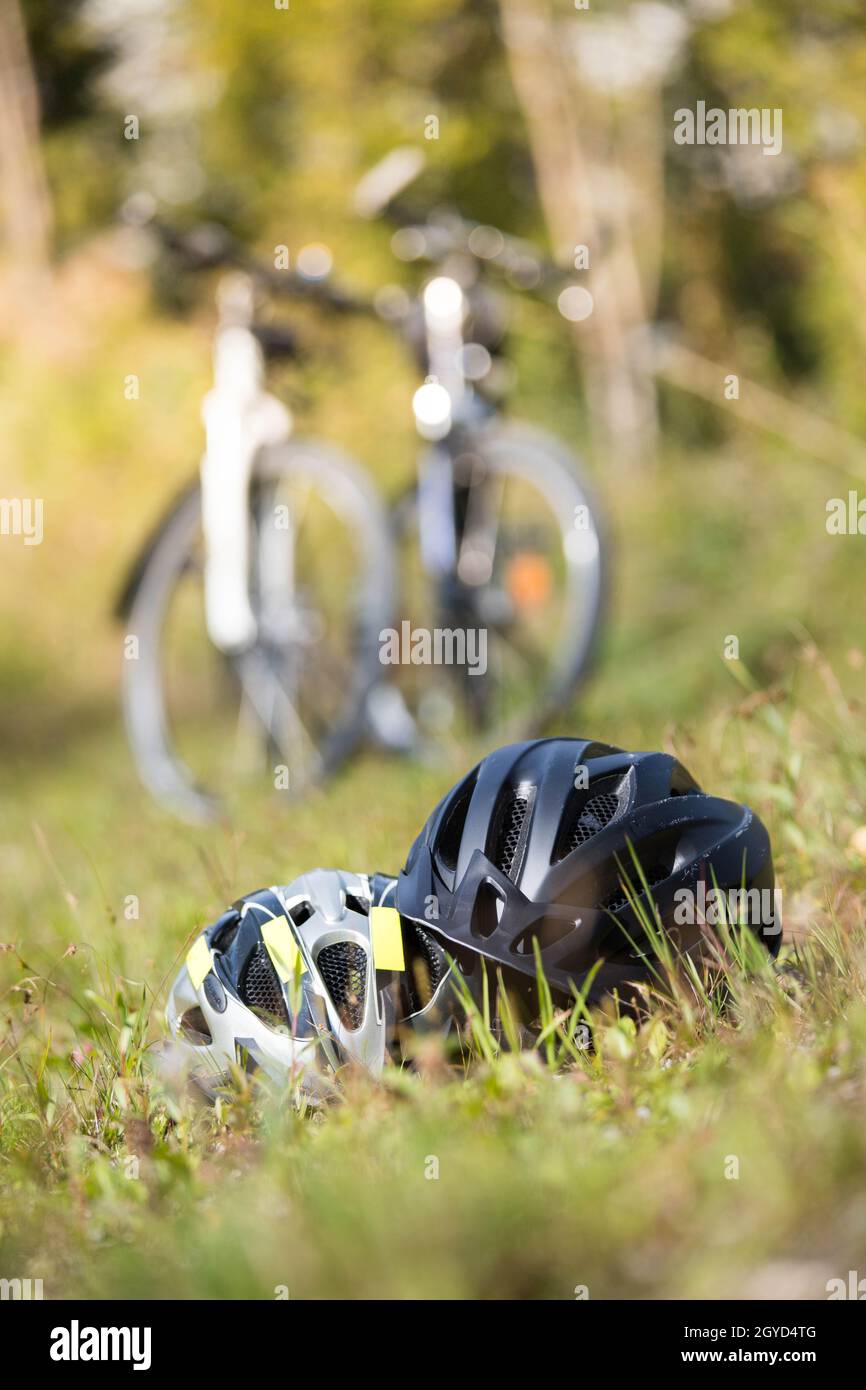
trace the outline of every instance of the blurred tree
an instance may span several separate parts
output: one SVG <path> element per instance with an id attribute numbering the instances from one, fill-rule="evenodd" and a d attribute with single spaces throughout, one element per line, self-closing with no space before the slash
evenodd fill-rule
<path id="1" fill-rule="evenodd" d="M 657 4 L 651 17 L 636 5 L 617 18 L 586 16 L 563 18 L 548 0 L 501 0 L 504 31 L 515 86 L 521 100 L 550 237 L 561 264 L 580 268 L 588 293 L 572 333 L 588 386 L 588 402 L 595 441 L 603 454 L 624 466 L 654 454 L 657 422 L 654 381 L 646 350 L 646 328 L 656 309 L 664 195 L 664 147 L 659 128 L 661 87 L 684 39 L 684 26 L 671 8 Z"/>
<path id="2" fill-rule="evenodd" d="M 95 0 L 65 0 L 61 7 L 53 0 L 21 0 L 20 12 L 29 50 L 30 79 L 39 111 L 43 138 L 42 154 L 51 195 L 55 240 L 59 248 L 104 220 L 116 195 L 116 173 L 121 152 L 119 118 L 107 100 L 103 82 L 118 54 L 105 26 L 99 24 Z M 18 10 L 19 0 L 4 0 L 4 10 Z M 123 12 L 122 2 L 114 11 Z"/>
<path id="3" fill-rule="evenodd" d="M 859 289 L 866 291 L 866 12 L 859 0 L 613 0 L 582 10 L 571 0 L 380 0 L 322 0 L 285 9 L 226 0 L 89 0 L 27 0 L 27 23 L 45 110 L 44 152 L 61 238 L 102 221 L 130 190 L 145 187 L 181 217 L 214 216 L 266 247 L 325 238 L 342 268 L 372 284 L 394 273 L 386 234 L 351 217 L 351 189 L 362 172 L 394 144 L 416 144 L 427 156 L 418 205 L 453 200 L 469 214 L 529 237 L 544 237 L 568 265 L 580 243 L 589 247 L 590 267 L 575 278 L 593 286 L 594 312 L 573 326 L 590 415 L 607 458 L 637 457 L 652 441 L 657 414 L 687 442 L 717 439 L 736 412 L 722 408 L 713 424 L 700 395 L 723 405 L 726 374 L 750 375 L 781 395 L 796 387 L 802 403 L 866 429 L 862 379 L 866 326 Z M 677 146 L 673 114 L 700 101 L 721 107 L 779 107 L 784 112 L 784 148 L 774 159 L 746 146 Z M 657 350 L 658 324 L 688 351 L 678 360 L 676 391 L 657 389 L 658 370 L 669 372 Z M 560 327 L 533 322 L 535 361 L 561 359 Z M 140 139 L 124 140 L 122 112 L 140 117 Z"/>
<path id="4" fill-rule="evenodd" d="M 782 393 L 796 388 L 800 404 L 866 432 L 866 404 L 862 389 L 866 335 L 861 287 L 866 288 L 866 244 L 861 210 L 866 202 L 866 11 L 857 0 L 763 0 L 758 5 L 725 0 L 693 0 L 682 8 L 689 13 L 692 33 L 665 91 L 667 225 L 660 313 L 704 362 L 680 360 L 679 385 L 708 385 L 710 364 L 716 364 L 716 402 L 722 404 L 722 383 L 727 371 L 749 374 Z M 769 108 L 783 112 L 782 152 L 770 158 L 751 145 L 679 146 L 670 138 L 676 110 L 695 107 L 699 100 L 718 108 Z M 824 452 L 831 457 L 839 441 L 826 430 Z M 802 438 L 802 420 L 792 421 L 788 437 Z M 814 418 L 813 442 L 817 443 L 819 419 Z"/>
<path id="5" fill-rule="evenodd" d="M 49 130 L 92 116 L 101 104 L 98 80 L 107 70 L 115 55 L 112 45 L 86 21 L 87 0 L 64 0 L 62 8 L 53 0 L 25 0 L 23 11 L 34 72 L 39 91 L 43 129 Z"/>
<path id="6" fill-rule="evenodd" d="M 39 99 L 18 0 L 6 0 L 0 8 L 0 182 L 6 240 L 18 266 L 44 271 L 48 263 L 51 211 L 39 140 Z"/>
<path id="7" fill-rule="evenodd" d="M 641 456 L 651 443 L 655 415 L 653 376 L 660 371 L 692 393 L 724 408 L 711 430 L 701 406 L 677 403 L 676 424 L 710 438 L 737 414 L 723 393 L 727 374 L 752 373 L 777 389 L 795 385 L 802 396 L 832 378 L 835 395 L 844 390 L 846 412 L 866 421 L 861 384 L 866 333 L 863 313 L 852 313 L 851 290 L 866 284 L 862 213 L 866 183 L 866 12 L 852 0 L 832 0 L 818 8 L 806 0 L 645 0 L 615 0 L 603 9 L 553 0 L 500 0 L 511 68 L 525 117 L 547 223 L 563 264 L 577 242 L 588 245 L 594 306 L 590 318 L 574 327 L 597 433 L 617 461 Z M 676 111 L 708 108 L 780 111 L 783 145 L 771 158 L 755 144 L 677 145 L 673 137 Z M 814 415 L 806 432 L 802 411 L 787 410 L 781 393 L 770 411 L 766 394 L 749 414 L 798 441 L 807 437 L 830 457 L 839 447 L 838 433 Z M 665 338 L 646 331 L 659 317 L 667 321 Z M 671 351 L 671 333 L 684 339 L 683 350 Z"/>

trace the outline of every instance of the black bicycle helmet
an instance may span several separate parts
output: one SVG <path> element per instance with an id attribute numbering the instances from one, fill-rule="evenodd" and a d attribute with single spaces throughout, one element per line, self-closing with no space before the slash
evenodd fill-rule
<path id="1" fill-rule="evenodd" d="M 396 905 L 401 915 L 435 932 L 476 986 L 485 960 L 493 987 L 496 967 L 531 1000 L 535 995 L 534 937 L 538 941 L 544 971 L 555 997 L 573 998 L 572 984 L 582 990 L 588 972 L 601 961 L 588 995 L 592 1003 L 616 989 L 624 999 L 634 992 L 627 987 L 650 977 L 653 953 L 639 916 L 630 905 L 622 882 L 626 879 L 651 917 L 653 913 L 631 855 L 637 856 L 663 925 L 680 952 L 699 952 L 713 914 L 704 910 L 706 902 L 720 906 L 717 894 L 748 891 L 748 922 L 773 956 L 778 952 L 782 927 L 776 916 L 771 847 L 766 829 L 749 807 L 705 794 L 677 759 L 664 753 L 634 752 L 579 738 L 552 738 L 506 745 L 488 755 L 440 801 L 413 845 L 397 882 Z"/>

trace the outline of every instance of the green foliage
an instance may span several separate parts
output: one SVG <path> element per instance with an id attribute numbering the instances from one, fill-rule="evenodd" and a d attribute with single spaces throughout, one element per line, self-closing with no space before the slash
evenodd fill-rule
<path id="1" fill-rule="evenodd" d="M 114 189 L 120 166 L 120 119 L 104 89 L 103 82 L 118 57 L 112 38 L 88 24 L 84 0 L 65 0 L 62 8 L 48 0 L 22 0 L 22 11 L 38 94 L 45 160 L 54 195 L 59 248 L 64 250 L 72 239 L 89 232 L 113 214 L 116 197 Z"/>
<path id="2" fill-rule="evenodd" d="M 41 121 L 44 129 L 49 132 L 91 117 L 99 107 L 98 80 L 106 71 L 116 56 L 110 42 L 98 37 L 87 27 L 84 15 L 86 0 L 66 0 L 61 11 L 48 0 L 23 0 L 22 9 L 31 57 L 39 91 Z"/>
<path id="3" fill-rule="evenodd" d="M 173 0 L 145 32 L 124 12 L 94 28 L 83 25 L 79 5 L 67 6 L 61 18 L 41 0 L 28 0 L 28 24 L 46 112 L 46 155 L 57 199 L 61 241 L 108 220 L 127 192 L 148 187 L 179 216 L 213 216 L 264 247 L 321 239 L 334 246 L 339 269 L 370 284 L 395 274 L 383 229 L 358 227 L 350 212 L 351 189 L 363 171 L 395 144 L 422 147 L 429 165 L 415 195 L 421 207 L 448 201 L 515 232 L 544 239 L 526 131 L 510 81 L 495 0 L 362 0 L 349 12 L 336 0 L 279 10 L 270 4 L 240 6 L 225 0 Z M 669 67 L 653 118 L 664 159 L 665 247 L 660 316 L 681 326 L 690 344 L 715 360 L 787 390 L 797 385 L 855 430 L 864 426 L 859 366 L 865 335 L 851 299 L 866 278 L 862 208 L 866 194 L 866 20 L 861 6 L 844 0 L 818 7 L 804 0 L 732 5 L 719 19 L 689 20 L 682 59 Z M 781 156 L 765 159 L 758 150 L 678 147 L 672 139 L 674 111 L 701 100 L 709 106 L 782 109 L 784 140 Z M 665 416 L 679 438 L 711 441 L 726 428 L 723 414 L 677 396 Z M 165 75 L 165 83 L 126 89 L 111 67 L 112 48 Z M 639 143 L 648 109 L 627 99 L 616 103 L 615 121 L 624 150 Z M 559 16 L 565 48 L 573 25 L 603 21 L 592 13 Z M 138 140 L 123 139 L 122 116 L 130 111 L 141 119 Z M 429 116 L 438 119 L 437 139 L 426 139 Z M 590 90 L 583 101 L 607 100 Z"/>
<path id="4" fill-rule="evenodd" d="M 664 96 L 665 116 L 704 99 L 707 106 L 781 109 L 783 116 L 784 145 L 780 156 L 746 158 L 747 151 L 707 151 L 697 160 L 694 147 L 670 147 L 667 187 L 669 206 L 663 309 L 687 328 L 691 341 L 715 360 L 739 362 L 742 371 L 787 390 L 807 384 L 831 395 L 824 413 L 834 412 L 861 431 L 866 423 L 857 381 L 863 346 L 862 314 L 852 311 L 852 288 L 864 271 L 861 212 L 866 191 L 866 17 L 861 6 L 846 0 L 817 7 L 805 0 L 764 0 L 759 4 L 736 4 L 722 20 L 695 28 L 683 64 Z"/>

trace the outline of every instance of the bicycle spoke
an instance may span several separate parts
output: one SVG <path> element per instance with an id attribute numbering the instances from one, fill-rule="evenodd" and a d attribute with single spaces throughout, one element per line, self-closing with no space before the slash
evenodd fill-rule
<path id="1" fill-rule="evenodd" d="M 471 560 L 467 552 L 481 552 L 485 557 L 488 583 L 494 570 L 501 513 L 506 481 L 503 475 L 496 476 L 488 474 L 483 481 L 470 488 L 466 520 L 458 560 L 458 576 L 466 582 L 473 583 L 471 578 L 464 578 L 467 562 L 471 565 Z M 482 511 L 482 525 L 478 526 L 469 524 L 472 511 Z M 484 514 L 491 491 L 495 491 L 496 498 L 492 518 L 489 511 Z M 482 543 L 478 543 L 479 536 Z"/>
<path id="2" fill-rule="evenodd" d="M 244 691 L 264 729 L 277 747 L 284 751 L 301 747 L 310 751 L 308 765 L 317 770 L 321 764 L 315 741 L 300 716 L 296 706 L 260 652 L 255 650 L 241 654 L 235 661 Z"/>

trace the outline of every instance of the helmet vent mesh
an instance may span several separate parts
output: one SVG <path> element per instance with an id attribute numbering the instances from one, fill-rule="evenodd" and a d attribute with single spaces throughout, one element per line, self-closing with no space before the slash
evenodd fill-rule
<path id="1" fill-rule="evenodd" d="M 413 924 L 406 934 L 408 1007 L 410 1014 L 425 1008 L 433 998 L 442 980 L 446 967 L 445 955 L 431 935 L 419 926 Z"/>
<path id="2" fill-rule="evenodd" d="M 521 833 L 530 803 L 530 793 L 526 790 L 519 789 L 511 793 L 505 805 L 500 824 L 497 848 L 494 861 L 499 869 L 514 882 L 519 864 L 519 852 L 521 841 Z"/>
<path id="3" fill-rule="evenodd" d="M 240 987 L 241 998 L 250 1007 L 261 1013 L 275 1017 L 282 1023 L 288 1023 L 288 1015 L 280 983 L 263 942 L 259 941 L 255 947 L 249 958 Z"/>
<path id="4" fill-rule="evenodd" d="M 609 824 L 617 817 L 620 806 L 620 782 L 613 779 L 598 783 L 586 800 L 573 806 L 571 812 L 564 820 L 552 861 L 557 863 L 590 839 Z"/>
<path id="5" fill-rule="evenodd" d="M 359 1029 L 364 1021 L 367 971 L 367 954 L 362 946 L 353 942 L 338 942 L 322 948 L 316 959 L 316 964 L 344 1027 L 351 1032 Z"/>

